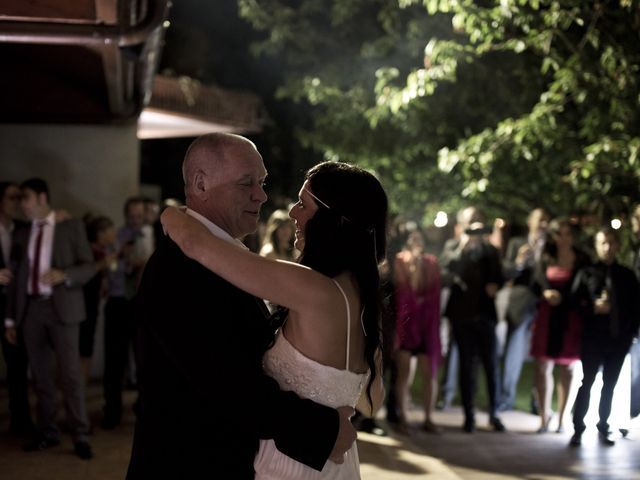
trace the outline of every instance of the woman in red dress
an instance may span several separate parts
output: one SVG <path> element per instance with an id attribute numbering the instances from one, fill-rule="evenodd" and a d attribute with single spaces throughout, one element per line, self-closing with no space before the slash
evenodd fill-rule
<path id="1" fill-rule="evenodd" d="M 425 419 L 421 429 L 430 433 L 437 433 L 441 430 L 432 422 L 431 417 L 437 395 L 437 371 L 441 358 L 440 327 L 440 294 L 441 286 L 439 266 L 435 257 L 423 252 L 424 242 L 421 232 L 413 231 L 409 236 L 403 250 L 396 255 L 394 271 L 396 307 L 397 311 L 395 357 L 398 376 L 395 388 L 400 420 L 399 429 L 405 433 L 409 433 L 406 422 L 410 386 L 412 379 L 411 361 L 413 356 L 418 356 L 423 376 Z"/>
<path id="2" fill-rule="evenodd" d="M 556 364 L 559 368 L 559 380 L 557 385 L 558 415 L 558 423 L 557 432 L 564 432 L 563 422 L 566 411 L 570 410 L 569 401 L 572 397 L 572 388 L 575 363 L 580 357 L 581 320 L 576 311 L 571 307 L 569 299 L 573 280 L 578 270 L 589 262 L 587 255 L 575 248 L 573 225 L 566 219 L 554 219 L 549 226 L 550 237 L 547 241 L 545 251 L 536 267 L 533 288 L 540 296 L 536 318 L 533 325 L 531 354 L 536 362 L 535 385 L 538 398 L 541 423 L 538 433 L 546 433 L 553 415 L 551 407 L 554 385 L 553 369 Z"/>

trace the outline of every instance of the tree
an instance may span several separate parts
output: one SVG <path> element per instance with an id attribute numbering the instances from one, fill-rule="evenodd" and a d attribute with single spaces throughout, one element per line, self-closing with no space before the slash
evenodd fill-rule
<path id="1" fill-rule="evenodd" d="M 254 53 L 279 58 L 287 69 L 278 96 L 296 101 L 301 108 L 310 108 L 311 127 L 298 129 L 298 140 L 331 158 L 354 162 L 375 169 L 382 178 L 396 209 L 420 214 L 426 202 L 431 210 L 473 202 L 506 216 L 521 214 L 538 204 L 554 212 L 593 211 L 603 215 L 625 211 L 638 199 L 638 37 L 640 18 L 638 1 L 598 2 L 522 0 L 483 1 L 461 0 L 326 0 L 270 1 L 239 0 L 240 13 L 267 37 L 254 46 Z"/>

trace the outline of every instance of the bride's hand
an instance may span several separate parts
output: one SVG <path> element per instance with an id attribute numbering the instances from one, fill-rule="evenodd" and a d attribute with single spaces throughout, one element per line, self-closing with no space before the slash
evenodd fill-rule
<path id="1" fill-rule="evenodd" d="M 181 209 L 174 207 L 167 207 L 163 212 L 160 219 L 165 232 L 181 249 L 189 258 L 196 258 L 198 246 L 200 239 L 206 239 L 210 234 L 209 230 L 200 222 L 194 218 L 188 215 Z"/>

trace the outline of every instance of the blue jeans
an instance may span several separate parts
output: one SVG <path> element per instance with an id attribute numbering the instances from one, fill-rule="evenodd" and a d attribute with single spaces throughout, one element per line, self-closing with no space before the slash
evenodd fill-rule
<path id="1" fill-rule="evenodd" d="M 446 378 L 442 387 L 442 397 L 444 406 L 449 407 L 452 403 L 457 390 L 458 381 L 459 357 L 458 345 L 455 341 L 451 341 L 447 358 Z"/>
<path id="2" fill-rule="evenodd" d="M 631 367 L 631 405 L 630 412 L 632 419 L 640 414 L 640 341 L 637 341 L 632 344 L 630 351 Z"/>
<path id="3" fill-rule="evenodd" d="M 531 336 L 531 326 L 536 315 L 535 301 L 525 312 L 522 321 L 518 326 L 514 328 L 510 325 L 505 350 L 503 372 L 500 384 L 500 398 L 499 403 L 501 409 L 512 410 L 515 404 L 517 388 L 523 364 L 529 355 Z"/>

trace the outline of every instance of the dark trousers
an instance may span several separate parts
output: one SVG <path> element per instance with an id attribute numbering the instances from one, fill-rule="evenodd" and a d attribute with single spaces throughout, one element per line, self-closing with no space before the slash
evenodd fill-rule
<path id="1" fill-rule="evenodd" d="M 474 399 L 477 382 L 477 359 L 481 360 L 484 370 L 488 392 L 489 406 L 488 414 L 492 417 L 496 415 L 497 407 L 497 345 L 495 331 L 495 321 L 485 316 L 479 316 L 474 319 L 453 323 L 454 337 L 459 349 L 460 366 L 459 379 L 461 397 L 466 420 L 474 419 Z"/>
<path id="2" fill-rule="evenodd" d="M 104 409 L 105 415 L 118 420 L 122 413 L 122 395 L 125 372 L 128 360 L 129 350 L 132 343 L 133 329 L 132 301 L 123 297 L 110 297 L 105 306 L 104 342 L 105 360 L 103 383 L 105 405 Z"/>
<path id="3" fill-rule="evenodd" d="M 86 410 L 84 381 L 80 368 L 79 343 L 79 324 L 63 324 L 58 316 L 51 300 L 29 299 L 26 316 L 21 326 L 33 378 L 33 385 L 37 398 L 38 428 L 43 435 L 55 439 L 60 435 L 56 424 L 57 408 L 57 379 L 64 395 L 64 403 L 67 419 L 67 425 L 71 432 L 74 441 L 86 441 L 90 426 Z M 54 368 L 54 356 L 58 366 L 58 375 L 56 379 Z"/>
<path id="4" fill-rule="evenodd" d="M 589 335 L 585 332 L 582 345 L 581 358 L 583 370 L 583 380 L 576 398 L 573 417 L 574 428 L 577 433 L 582 433 L 586 427 L 584 422 L 589 406 L 591 389 L 598 371 L 602 367 L 603 384 L 599 406 L 599 422 L 597 426 L 598 430 L 604 433 L 609 431 L 608 419 L 610 415 L 614 390 L 626 355 L 629 349 L 629 342 L 615 342 L 600 334 Z"/>
<path id="5" fill-rule="evenodd" d="M 8 405 L 10 417 L 10 430 L 19 433 L 25 433 L 32 428 L 33 425 L 28 397 L 28 363 L 26 350 L 22 335 L 18 335 L 18 340 L 16 345 L 11 344 L 6 340 L 4 327 L 0 327 L 1 342 L 3 355 L 6 366 L 6 381 L 8 393 Z"/>

